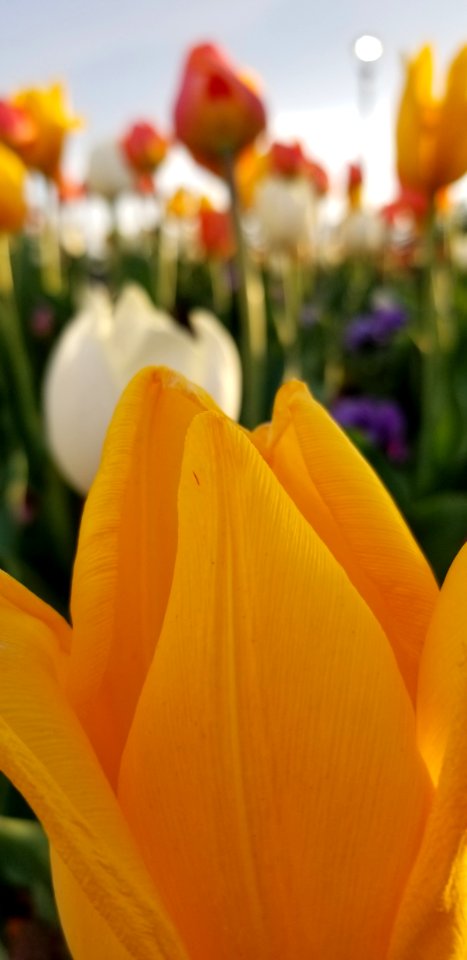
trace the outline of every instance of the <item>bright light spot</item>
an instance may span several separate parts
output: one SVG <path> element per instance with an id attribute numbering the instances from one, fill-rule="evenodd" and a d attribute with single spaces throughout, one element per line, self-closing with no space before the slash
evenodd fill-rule
<path id="1" fill-rule="evenodd" d="M 359 60 L 366 62 L 372 62 L 380 59 L 383 53 L 383 45 L 381 41 L 378 37 L 371 35 L 362 35 L 354 42 L 354 53 Z"/>

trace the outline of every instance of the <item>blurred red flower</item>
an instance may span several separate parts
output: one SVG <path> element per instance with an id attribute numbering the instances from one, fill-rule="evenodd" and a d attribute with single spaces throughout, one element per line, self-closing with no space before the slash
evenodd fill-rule
<path id="1" fill-rule="evenodd" d="M 174 110 L 174 121 L 176 136 L 192 153 L 198 161 L 212 168 L 216 168 L 225 156 L 235 156 L 252 142 L 265 127 L 266 117 L 264 105 L 252 80 L 237 70 L 223 51 L 211 44 L 205 43 L 192 48 L 186 61 L 179 91 Z"/>
<path id="2" fill-rule="evenodd" d="M 156 169 L 165 157 L 169 146 L 168 140 L 150 123 L 145 121 L 139 121 L 132 124 L 121 140 L 121 146 L 127 162 L 137 174 L 150 174 Z"/>

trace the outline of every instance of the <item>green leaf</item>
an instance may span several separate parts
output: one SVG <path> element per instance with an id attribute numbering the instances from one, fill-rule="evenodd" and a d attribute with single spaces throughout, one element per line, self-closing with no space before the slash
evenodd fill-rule
<path id="1" fill-rule="evenodd" d="M 34 821 L 24 820 L 1 816 L 0 821 L 0 882 L 6 885 L 27 888 L 30 892 L 37 917 L 50 924 L 58 924 L 57 915 L 52 888 L 48 842 L 40 824 Z"/>
<path id="2" fill-rule="evenodd" d="M 443 580 L 454 558 L 467 539 L 467 495 L 454 491 L 449 491 L 426 497 L 414 503 L 409 510 L 407 519 L 414 533 L 440 581 Z"/>

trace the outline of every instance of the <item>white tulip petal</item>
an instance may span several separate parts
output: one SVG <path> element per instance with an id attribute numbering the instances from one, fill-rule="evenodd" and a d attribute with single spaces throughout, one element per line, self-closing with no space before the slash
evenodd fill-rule
<path id="1" fill-rule="evenodd" d="M 122 150 L 116 141 L 110 140 L 96 145 L 90 153 L 87 183 L 90 191 L 110 200 L 112 200 L 124 191 L 133 191 L 135 179 L 125 160 Z"/>

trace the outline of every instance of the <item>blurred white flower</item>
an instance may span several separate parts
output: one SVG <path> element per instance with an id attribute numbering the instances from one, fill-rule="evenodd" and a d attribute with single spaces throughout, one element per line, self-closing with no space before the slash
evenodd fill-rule
<path id="1" fill-rule="evenodd" d="M 287 177 L 276 175 L 268 175 L 258 183 L 255 191 L 254 208 L 264 242 L 269 250 L 283 250 L 294 251 L 308 248 L 310 244 L 314 218 L 314 196 L 309 181 L 303 177 Z"/>
<path id="2" fill-rule="evenodd" d="M 94 146 L 90 153 L 87 180 L 87 184 L 90 192 L 95 193 L 109 200 L 113 200 L 123 192 L 135 190 L 135 176 L 125 158 L 124 152 L 118 142 L 114 140 L 108 140 Z"/>
<path id="3" fill-rule="evenodd" d="M 341 248 L 342 256 L 350 255 L 375 256 L 381 253 L 385 245 L 386 231 L 383 219 L 374 211 L 363 209 L 355 209 L 348 212 L 338 229 L 338 237 Z"/>
<path id="4" fill-rule="evenodd" d="M 50 359 L 44 382 L 44 406 L 47 437 L 50 450 L 58 466 L 70 484 L 83 495 L 88 491 L 99 463 L 103 439 L 117 401 L 126 384 L 138 370 L 147 365 L 164 365 L 174 369 L 205 389 L 227 415 L 235 419 L 239 415 L 241 399 L 241 364 L 236 346 L 230 335 L 214 315 L 204 310 L 193 310 L 189 317 L 192 332 L 176 323 L 172 317 L 153 306 L 144 292 L 135 285 L 129 285 L 123 291 L 114 309 L 108 296 L 100 290 L 91 292 L 83 309 L 67 326 L 58 340 Z"/>

